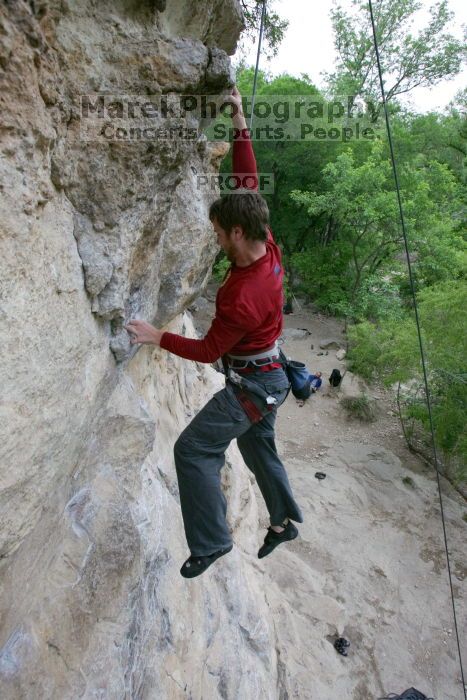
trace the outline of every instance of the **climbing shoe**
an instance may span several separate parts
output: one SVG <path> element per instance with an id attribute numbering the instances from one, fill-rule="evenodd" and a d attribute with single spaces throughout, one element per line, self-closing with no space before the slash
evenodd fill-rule
<path id="1" fill-rule="evenodd" d="M 262 558 L 268 555 L 281 543 L 295 539 L 298 535 L 298 529 L 289 520 L 283 531 L 279 533 L 275 532 L 271 527 L 269 527 L 263 544 L 258 552 L 258 558 Z"/>
<path id="2" fill-rule="evenodd" d="M 429 698 L 421 692 L 416 689 L 412 687 L 413 688 L 408 689 L 401 694 L 392 693 L 389 695 L 379 699 L 380 700 L 433 700 L 433 698 Z"/>
<path id="3" fill-rule="evenodd" d="M 232 544 L 229 548 L 219 550 L 207 556 L 190 556 L 183 565 L 180 570 L 181 575 L 186 578 L 193 578 L 201 574 L 215 561 L 222 556 L 228 553 L 232 550 L 233 546 Z"/>

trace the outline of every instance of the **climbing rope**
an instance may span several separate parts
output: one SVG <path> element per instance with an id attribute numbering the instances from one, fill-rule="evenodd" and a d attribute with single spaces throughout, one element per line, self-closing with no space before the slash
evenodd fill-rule
<path id="1" fill-rule="evenodd" d="M 436 471 L 441 515 L 449 581 L 455 629 L 464 697 L 467 700 L 467 693 L 465 683 L 456 612 L 447 537 L 440 478 L 440 471 L 435 439 L 430 393 L 429 389 L 424 347 L 422 337 L 413 275 L 406 228 L 394 151 L 389 117 L 383 80 L 381 64 L 372 4 L 372 0 L 368 0 L 379 78 L 387 132 L 396 191 L 407 262 L 410 285 L 414 309 L 422 367 L 426 400 L 428 412 L 432 446 Z"/>
<path id="2" fill-rule="evenodd" d="M 390 124 L 385 92 L 376 30 L 374 18 L 372 0 L 368 0 L 376 58 L 387 132 L 401 224 L 407 262 L 410 285 L 414 309 L 422 368 L 426 400 L 428 412 L 432 446 L 436 473 L 445 548 L 455 631 L 459 660 L 462 686 L 465 700 L 467 700 L 467 694 L 464 675 L 453 587 L 451 569 L 441 488 L 439 463 L 436 446 L 430 394 L 426 366 L 425 353 L 423 343 L 413 274 L 410 256 L 407 232 L 406 228 L 394 151 Z M 266 0 L 263 0 L 260 29 L 259 33 L 257 54 L 253 85 L 250 124 L 249 128 L 251 132 L 253 120 L 253 111 L 256 93 L 259 64 L 266 11 Z"/>
<path id="3" fill-rule="evenodd" d="M 265 20 L 266 14 L 266 0 L 263 0 L 260 29 L 259 31 L 258 46 L 255 69 L 253 86 L 252 97 L 251 112 L 249 129 L 252 130 L 253 116 L 253 112 L 254 108 L 257 85 L 257 80 L 259 68 L 259 64 L 261 49 L 262 40 L 264 29 Z"/>

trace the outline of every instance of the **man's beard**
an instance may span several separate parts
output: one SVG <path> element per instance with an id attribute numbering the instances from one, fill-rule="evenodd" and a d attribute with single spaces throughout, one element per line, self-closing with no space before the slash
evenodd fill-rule
<path id="1" fill-rule="evenodd" d="M 235 253 L 233 245 L 229 245 L 225 250 L 224 248 L 224 252 L 229 262 L 234 263 L 235 261 Z"/>

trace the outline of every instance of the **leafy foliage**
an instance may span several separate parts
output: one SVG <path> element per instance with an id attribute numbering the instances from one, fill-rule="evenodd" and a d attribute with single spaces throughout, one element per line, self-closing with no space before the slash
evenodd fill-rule
<path id="1" fill-rule="evenodd" d="M 430 16 L 425 26 L 415 34 L 413 30 L 414 14 L 422 8 L 422 3 L 415 0 L 379 0 L 374 2 L 376 31 L 386 83 L 386 95 L 388 101 L 419 86 L 431 87 L 447 76 L 455 75 L 460 71 L 462 60 L 466 55 L 465 44 L 446 31 L 453 15 L 449 10 L 447 0 L 439 0 L 428 9 Z M 345 9 L 339 4 L 331 13 L 338 59 L 336 74 L 329 75 L 329 85 L 333 94 L 346 94 L 362 97 L 376 106 L 380 101 L 379 83 L 370 16 L 367 1 L 353 0 L 351 9 Z"/>
<path id="2" fill-rule="evenodd" d="M 467 286 L 464 280 L 445 282 L 419 292 L 419 311 L 426 357 L 435 433 L 438 446 L 448 455 L 465 465 L 467 461 L 467 434 L 465 416 L 467 412 L 467 373 L 464 366 L 467 348 L 465 329 L 467 325 Z M 348 358 L 352 369 L 370 379 L 377 374 L 388 383 L 401 382 L 411 386 L 422 385 L 422 373 L 416 328 L 413 315 L 408 313 L 401 319 L 388 321 L 379 326 L 367 320 L 349 329 L 350 347 Z M 429 416 L 423 390 L 416 393 L 412 392 L 412 399 L 406 410 L 406 418 L 413 418 L 421 424 L 426 431 L 429 427 Z"/>
<path id="3" fill-rule="evenodd" d="M 268 0 L 266 7 L 267 11 L 265 16 L 262 52 L 266 58 L 275 56 L 284 37 L 285 32 L 288 26 L 288 21 L 282 18 L 274 9 L 274 1 Z M 245 51 L 246 45 L 250 42 L 256 43 L 261 21 L 261 17 L 263 5 L 263 0 L 240 0 L 244 18 L 245 26 L 245 30 L 239 50 L 241 56 Z"/>
<path id="4" fill-rule="evenodd" d="M 307 216 L 316 220 L 323 217 L 327 227 L 327 236 L 310 243 L 310 249 L 292 260 L 301 274 L 303 289 L 327 310 L 357 318 L 391 316 L 388 293 L 396 310 L 398 301 L 408 297 L 402 263 L 402 233 L 391 165 L 385 156 L 383 143 L 376 141 L 368 158 L 359 165 L 350 149 L 323 168 L 321 188 L 324 192 L 308 191 L 293 191 L 290 198 Z M 419 287 L 460 275 L 465 263 L 465 247 L 454 220 L 447 214 L 460 205 L 460 190 L 454 176 L 444 164 L 424 160 L 420 163 L 406 163 L 400 172 L 406 225 L 409 233 Z"/>
<path id="5" fill-rule="evenodd" d="M 355 305 L 357 294 L 365 277 L 374 274 L 381 265 L 399 246 L 401 233 L 397 218 L 396 201 L 389 185 L 391 174 L 389 162 L 381 160 L 383 146 L 377 141 L 368 159 L 362 165 L 357 165 L 352 153 L 348 151 L 338 156 L 335 161 L 325 166 L 323 172 L 324 193 L 293 191 L 290 196 L 296 204 L 305 208 L 307 214 L 314 217 L 324 215 L 334 231 L 331 240 L 327 245 L 315 246 L 314 252 L 319 269 L 325 255 L 334 258 L 334 290 L 341 289 L 341 298 L 336 300 L 340 304 L 347 299 L 349 314 Z"/>
<path id="6" fill-rule="evenodd" d="M 215 279 L 218 283 L 222 283 L 230 266 L 230 262 L 222 252 L 218 257 L 213 267 L 213 275 Z"/>
<path id="7" fill-rule="evenodd" d="M 408 298 L 400 225 L 392 171 L 387 144 L 384 139 L 373 142 L 333 142 L 255 141 L 255 154 L 261 172 L 274 174 L 274 194 L 265 196 L 270 208 L 272 229 L 283 250 L 285 267 L 291 289 L 299 287 L 322 308 L 334 313 L 363 318 L 367 312 L 371 318 L 392 313 L 385 291 L 396 301 Z M 397 114 L 393 119 L 406 218 L 419 287 L 459 275 L 465 263 L 465 250 L 461 234 L 465 205 L 465 195 L 462 181 L 464 166 L 461 162 L 463 131 L 459 110 L 454 108 L 449 115 L 420 117 L 406 113 Z M 305 74 L 300 78 L 284 75 L 272 79 L 260 71 L 258 81 L 258 95 L 321 95 Z M 237 79 L 241 94 L 250 95 L 254 69 L 243 69 Z M 222 169 L 229 172 L 231 165 L 226 158 Z"/>
<path id="8" fill-rule="evenodd" d="M 349 323 L 350 352 L 348 356 L 352 369 L 369 380 L 381 376 L 387 383 L 402 382 L 405 387 L 404 418 L 407 434 L 427 434 L 428 422 L 414 314 L 392 166 L 385 133 L 381 133 L 372 141 L 255 141 L 255 153 L 261 173 L 274 173 L 275 193 L 266 196 L 270 210 L 272 230 L 282 249 L 290 292 L 300 291 L 322 309 L 345 316 Z M 446 0 L 438 0 L 429 10 L 427 22 L 418 32 L 413 29 L 414 18 L 421 8 L 419 0 L 373 0 L 379 45 L 390 113 L 405 222 L 425 347 L 437 444 L 445 460 L 453 462 L 460 477 L 467 459 L 467 440 L 465 428 L 466 388 L 464 327 L 467 305 L 465 279 L 466 262 L 465 219 L 467 192 L 467 123 L 465 119 L 467 91 L 460 92 L 444 114 L 416 114 L 400 105 L 397 98 L 419 86 L 435 86 L 440 80 L 456 75 L 467 52 L 463 43 L 449 33 L 450 14 Z M 332 13 L 338 59 L 336 72 L 328 77 L 326 99 L 341 95 L 366 103 L 375 122 L 381 110 L 377 69 L 367 2 L 354 0 L 344 8 L 338 4 Z M 260 70 L 256 95 L 323 96 L 307 75 L 270 77 Z M 254 70 L 242 65 L 236 80 L 242 95 L 251 95 Z M 250 0 L 252 24 L 258 25 L 261 3 Z M 232 166 L 225 160 L 223 170 L 228 172 Z"/>
<path id="9" fill-rule="evenodd" d="M 348 396 L 341 399 L 340 403 L 347 412 L 349 416 L 363 422 L 374 422 L 376 419 L 376 415 L 374 403 L 373 404 L 365 393 L 359 396 Z"/>

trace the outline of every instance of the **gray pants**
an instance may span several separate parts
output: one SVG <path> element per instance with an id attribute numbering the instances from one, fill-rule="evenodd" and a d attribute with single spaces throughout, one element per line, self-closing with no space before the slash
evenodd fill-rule
<path id="1" fill-rule="evenodd" d="M 276 405 L 259 423 L 252 423 L 238 401 L 230 384 L 216 394 L 196 416 L 178 438 L 174 448 L 175 462 L 178 480 L 181 506 L 187 542 L 192 556 L 205 556 L 231 545 L 232 541 L 226 521 L 227 502 L 221 488 L 221 470 L 224 464 L 225 452 L 231 440 L 236 439 L 243 458 L 248 468 L 253 472 L 266 504 L 272 525 L 281 525 L 286 517 L 299 522 L 303 522 L 302 514 L 293 497 L 285 469 L 277 453 L 274 436 L 274 426 L 278 406 L 284 401 L 287 394 L 288 381 L 282 368 L 265 373 L 257 372 L 248 375 L 248 379 L 259 384 L 279 400 Z"/>

